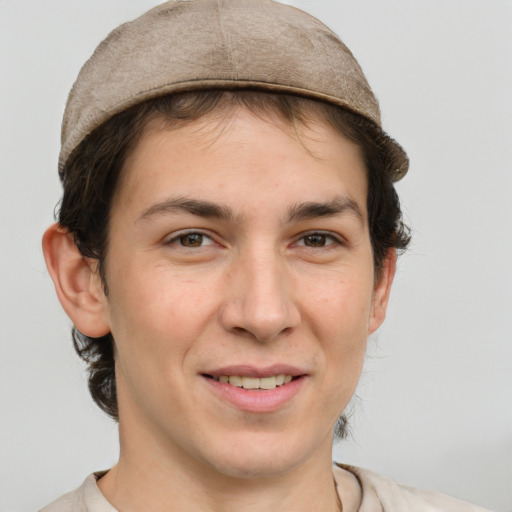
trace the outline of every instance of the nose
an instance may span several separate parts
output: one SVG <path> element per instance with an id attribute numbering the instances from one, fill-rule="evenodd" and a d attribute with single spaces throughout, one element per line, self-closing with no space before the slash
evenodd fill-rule
<path id="1" fill-rule="evenodd" d="M 221 312 L 221 323 L 226 331 L 253 338 L 261 342 L 271 341 L 283 334 L 291 331 L 300 324 L 300 311 L 293 297 L 293 288 L 292 281 L 286 268 L 286 263 L 280 260 L 279 256 L 270 251 L 260 251 L 238 261 L 231 266 L 226 284 L 226 293 Z"/>

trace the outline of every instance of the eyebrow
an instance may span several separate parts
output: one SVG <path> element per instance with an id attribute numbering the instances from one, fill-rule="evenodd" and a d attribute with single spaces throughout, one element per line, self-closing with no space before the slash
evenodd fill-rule
<path id="1" fill-rule="evenodd" d="M 333 200 L 325 203 L 323 202 L 306 202 L 298 204 L 291 208 L 288 212 L 288 221 L 305 220 L 342 214 L 352 214 L 362 222 L 364 221 L 364 216 L 360 207 L 356 201 L 347 196 L 338 196 Z"/>
<path id="2" fill-rule="evenodd" d="M 156 215 L 170 214 L 182 212 L 188 213 L 200 217 L 231 221 L 237 220 L 241 217 L 236 215 L 230 207 L 205 200 L 201 200 L 183 197 L 177 197 L 171 198 L 155 204 L 144 210 L 137 220 L 137 222 L 145 220 Z M 347 196 L 339 196 L 328 202 L 305 202 L 294 205 L 288 211 L 286 217 L 287 222 L 297 221 L 344 214 L 352 214 L 361 221 L 364 221 L 364 216 L 361 209 L 355 200 Z"/>
<path id="3" fill-rule="evenodd" d="M 223 220 L 233 220 L 235 217 L 233 210 L 226 206 L 207 201 L 183 197 L 178 197 L 174 198 L 170 198 L 164 201 L 155 204 L 148 208 L 138 217 L 137 222 L 148 218 L 157 215 L 172 213 L 184 212 L 201 217 L 218 219 Z"/>

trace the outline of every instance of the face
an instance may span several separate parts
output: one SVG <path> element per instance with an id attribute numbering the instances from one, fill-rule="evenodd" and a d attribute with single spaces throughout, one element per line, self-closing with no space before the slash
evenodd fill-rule
<path id="1" fill-rule="evenodd" d="M 262 120 L 242 109 L 222 123 L 204 120 L 170 131 L 162 121 L 152 123 L 127 161 L 112 211 L 106 272 L 109 293 L 104 305 L 108 326 L 116 341 L 116 364 L 122 452 L 163 456 L 209 471 L 238 476 L 278 474 L 307 462 L 331 456 L 332 427 L 353 394 L 362 366 L 368 334 L 375 330 L 383 319 L 389 281 L 375 285 L 366 207 L 367 181 L 359 149 L 321 121 L 298 127 L 298 134 L 276 120 Z"/>

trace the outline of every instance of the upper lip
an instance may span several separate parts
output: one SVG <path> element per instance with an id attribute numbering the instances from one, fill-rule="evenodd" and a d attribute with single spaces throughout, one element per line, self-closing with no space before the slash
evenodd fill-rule
<path id="1" fill-rule="evenodd" d="M 262 367 L 258 367 L 251 365 L 232 365 L 207 371 L 202 374 L 209 375 L 217 378 L 221 376 L 235 376 L 261 378 L 273 376 L 282 374 L 286 375 L 290 375 L 293 377 L 305 375 L 307 372 L 299 368 L 285 364 L 278 364 Z"/>

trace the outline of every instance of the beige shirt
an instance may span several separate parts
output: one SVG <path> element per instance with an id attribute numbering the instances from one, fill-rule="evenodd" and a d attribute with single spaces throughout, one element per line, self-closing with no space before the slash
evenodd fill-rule
<path id="1" fill-rule="evenodd" d="M 346 480 L 343 469 L 349 472 L 357 478 L 361 487 L 362 499 L 359 512 L 489 512 L 484 509 L 444 495 L 400 485 L 387 478 L 364 469 L 343 465 L 333 467 L 335 481 L 341 486 L 342 482 Z M 118 512 L 101 493 L 96 483 L 97 478 L 104 473 L 97 473 L 89 476 L 79 488 L 63 496 L 38 512 Z"/>

